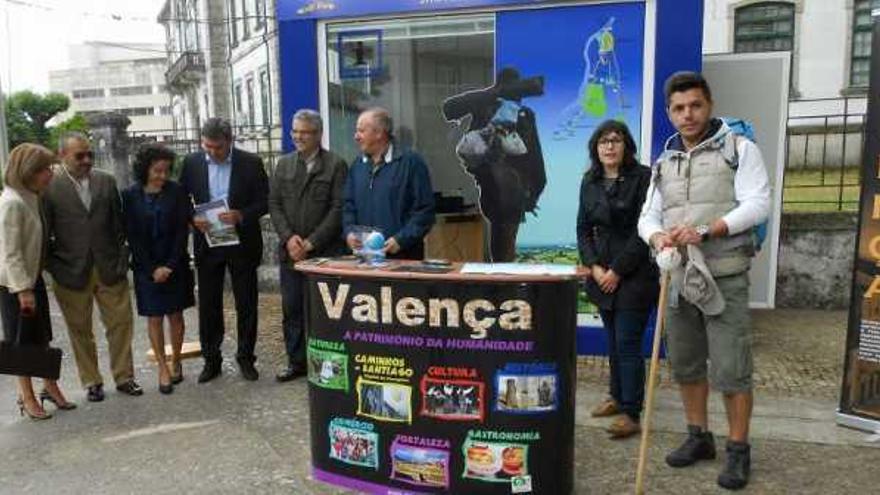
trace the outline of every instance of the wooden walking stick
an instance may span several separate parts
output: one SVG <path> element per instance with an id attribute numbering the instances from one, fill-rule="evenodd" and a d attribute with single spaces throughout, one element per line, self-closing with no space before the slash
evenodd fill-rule
<path id="1" fill-rule="evenodd" d="M 662 333 L 665 326 L 665 315 L 670 275 L 668 271 L 663 271 L 662 275 L 654 335 L 651 361 L 647 387 L 647 394 L 643 422 L 636 480 L 636 495 L 644 495 L 644 476 L 647 460 L 647 453 L 649 442 L 649 434 L 654 397 L 654 392 L 659 371 L 659 355 Z"/>

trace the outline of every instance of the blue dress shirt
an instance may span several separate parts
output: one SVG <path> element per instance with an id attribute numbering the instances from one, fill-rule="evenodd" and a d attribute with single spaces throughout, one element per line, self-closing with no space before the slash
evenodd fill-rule
<path id="1" fill-rule="evenodd" d="M 212 157 L 206 153 L 206 158 L 208 166 L 208 176 L 210 197 L 211 201 L 227 198 L 228 194 L 232 165 L 231 160 L 231 148 L 225 160 L 218 163 Z"/>

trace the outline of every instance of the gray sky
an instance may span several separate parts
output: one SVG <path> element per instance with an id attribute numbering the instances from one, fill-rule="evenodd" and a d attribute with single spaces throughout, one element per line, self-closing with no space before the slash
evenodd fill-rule
<path id="1" fill-rule="evenodd" d="M 164 28 L 154 21 L 165 0 L 0 0 L 0 79 L 4 93 L 26 89 L 42 92 L 48 91 L 48 74 L 50 70 L 67 68 L 67 45 L 88 41 L 111 41 L 117 43 L 164 43 Z M 112 16 L 119 16 L 121 20 L 113 20 Z M 141 52 L 131 52 L 136 57 Z"/>

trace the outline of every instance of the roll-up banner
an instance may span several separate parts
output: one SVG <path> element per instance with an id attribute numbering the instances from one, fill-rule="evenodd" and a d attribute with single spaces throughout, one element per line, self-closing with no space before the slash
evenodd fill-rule
<path id="1" fill-rule="evenodd" d="M 859 227 L 854 267 L 844 373 L 838 417 L 839 424 L 869 431 L 880 431 L 880 95 L 880 16 L 880 10 L 873 10 L 873 35 L 870 84 L 861 180 L 862 186 L 859 213 Z"/>
<path id="2" fill-rule="evenodd" d="M 308 368 L 313 472 L 315 479 L 368 493 L 391 494 L 431 493 L 482 494 L 538 493 L 568 494 L 573 488 L 576 281 L 550 281 L 543 283 L 394 280 L 309 274 L 307 284 Z"/>

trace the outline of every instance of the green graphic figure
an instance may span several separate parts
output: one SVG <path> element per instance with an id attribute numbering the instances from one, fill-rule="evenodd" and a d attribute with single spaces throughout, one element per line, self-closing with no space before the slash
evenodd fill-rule
<path id="1" fill-rule="evenodd" d="M 611 17 L 601 28 L 590 36 L 585 43 L 583 53 L 585 68 L 582 82 L 576 100 L 563 110 L 561 126 L 554 133 L 554 139 L 560 140 L 574 137 L 576 128 L 584 127 L 583 121 L 589 118 L 600 119 L 607 115 L 609 108 L 609 93 L 616 96 L 618 111 L 616 118 L 623 119 L 624 104 L 619 65 L 615 52 L 616 40 L 613 30 L 615 18 Z"/>

